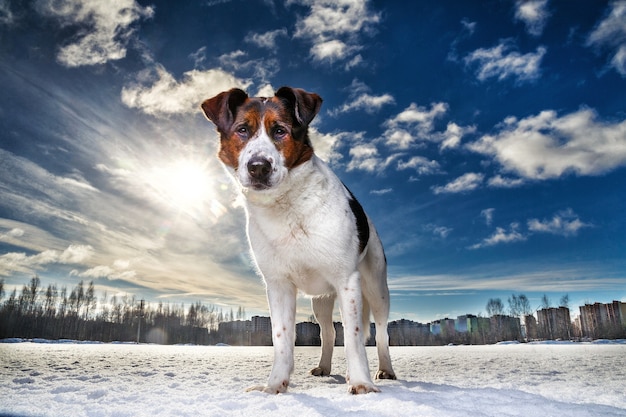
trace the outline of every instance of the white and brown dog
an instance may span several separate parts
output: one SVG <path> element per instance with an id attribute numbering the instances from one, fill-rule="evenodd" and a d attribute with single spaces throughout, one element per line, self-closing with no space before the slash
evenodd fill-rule
<path id="1" fill-rule="evenodd" d="M 314 376 L 329 375 L 335 336 L 333 321 L 333 306 L 338 297 L 343 324 L 349 392 L 356 394 L 380 391 L 371 381 L 364 343 L 369 333 L 370 310 L 375 320 L 379 366 L 376 379 L 396 379 L 389 354 L 387 324 L 390 303 L 386 275 L 386 260 L 381 242 L 373 225 L 356 199 L 324 162 L 315 155 L 308 134 L 308 126 L 318 112 L 323 100 L 316 94 L 288 87 L 281 87 L 272 98 L 251 98 L 241 89 L 231 89 L 203 102 L 202 108 L 207 117 L 216 125 L 220 136 L 219 158 L 230 170 L 242 188 L 246 201 L 248 238 L 257 265 L 264 278 L 271 315 L 274 361 L 267 385 L 250 388 L 271 393 L 286 392 L 294 365 L 296 299 L 298 290 L 312 296 L 312 305 L 315 316 L 321 327 L 322 353 L 319 366 L 310 371 Z"/>

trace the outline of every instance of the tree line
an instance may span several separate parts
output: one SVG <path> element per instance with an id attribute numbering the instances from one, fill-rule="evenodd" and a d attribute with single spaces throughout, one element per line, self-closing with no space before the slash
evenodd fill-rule
<path id="1" fill-rule="evenodd" d="M 113 295 L 109 297 L 106 293 L 98 300 L 93 281 L 86 284 L 81 280 L 74 288 L 60 287 L 50 284 L 44 289 L 38 276 L 34 276 L 19 292 L 15 288 L 7 297 L 4 288 L 4 279 L 0 279 L 0 339 L 12 337 L 32 339 L 31 338 L 89 340 L 108 342 L 115 341 L 134 341 L 170 344 L 183 343 L 206 344 L 218 343 L 219 336 L 218 331 L 219 323 L 244 319 L 246 313 L 244 307 L 239 307 L 237 311 L 230 310 L 225 312 L 212 305 L 206 305 L 200 302 L 192 303 L 187 309 L 184 304 L 172 304 L 160 302 L 156 305 L 146 304 L 134 296 L 126 295 L 121 296 Z"/>

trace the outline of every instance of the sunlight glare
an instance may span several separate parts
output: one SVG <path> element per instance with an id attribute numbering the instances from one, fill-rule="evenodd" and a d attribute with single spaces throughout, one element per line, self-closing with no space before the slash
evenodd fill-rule
<path id="1" fill-rule="evenodd" d="M 182 159 L 168 165 L 153 170 L 151 181 L 152 185 L 162 199 L 172 206 L 184 211 L 200 209 L 203 205 L 213 199 L 213 192 L 209 174 L 204 165 L 195 161 Z"/>

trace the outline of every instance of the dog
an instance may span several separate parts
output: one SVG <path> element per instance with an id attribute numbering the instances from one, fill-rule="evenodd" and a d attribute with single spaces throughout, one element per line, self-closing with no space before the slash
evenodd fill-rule
<path id="1" fill-rule="evenodd" d="M 312 297 L 312 309 L 321 329 L 322 351 L 319 365 L 309 372 L 316 376 L 330 375 L 335 333 L 333 322 L 333 308 L 337 298 L 343 322 L 348 391 L 357 394 L 381 391 L 371 380 L 364 344 L 370 334 L 370 311 L 375 320 L 377 350 L 379 363 L 376 379 L 396 379 L 389 353 L 387 324 L 390 302 L 387 280 L 387 263 L 382 244 L 374 226 L 354 196 L 323 161 L 315 155 L 308 133 L 308 126 L 319 111 L 323 100 L 319 95 L 295 88 L 281 86 L 272 97 L 250 97 L 241 89 L 231 89 L 205 101 L 200 105 L 207 118 L 215 124 L 220 138 L 218 157 L 239 184 L 245 199 L 248 238 L 254 260 L 265 283 L 271 319 L 274 360 L 267 384 L 247 389 L 276 394 L 287 391 L 294 364 L 296 302 L 298 289 Z"/>

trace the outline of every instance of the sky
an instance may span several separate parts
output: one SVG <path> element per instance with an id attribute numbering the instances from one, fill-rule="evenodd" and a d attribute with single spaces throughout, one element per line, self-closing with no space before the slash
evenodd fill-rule
<path id="1" fill-rule="evenodd" d="M 115 0 L 0 0 L 0 273 L 7 294 L 37 275 L 43 283 L 72 288 L 80 281 L 93 281 L 99 295 L 133 295 L 152 303 L 206 303 L 226 309 L 244 306 L 248 314 L 268 315 L 263 284 L 254 271 L 247 246 L 241 196 L 216 157 L 217 133 L 198 108 L 202 101 L 232 87 L 244 88 L 250 95 L 269 96 L 283 84 L 318 93 L 325 101 L 309 131 L 317 153 L 355 194 L 378 228 L 387 254 L 392 320 L 403 318 L 424 322 L 466 314 L 484 314 L 487 300 L 500 297 L 506 307 L 511 294 L 526 294 L 535 310 L 545 293 L 555 308 L 566 294 L 574 316 L 582 304 L 626 299 L 626 1 L 399 1 L 329 0 L 245 1 L 211 0 L 187 2 Z M 308 299 L 299 299 L 299 318 L 311 315 Z"/>

